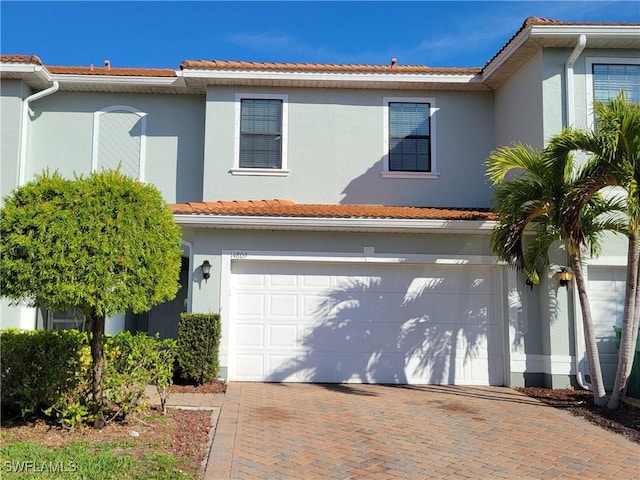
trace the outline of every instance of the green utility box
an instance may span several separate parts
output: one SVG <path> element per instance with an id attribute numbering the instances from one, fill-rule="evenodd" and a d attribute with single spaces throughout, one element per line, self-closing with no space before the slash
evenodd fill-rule
<path id="1" fill-rule="evenodd" d="M 640 352 L 640 331 L 637 339 L 634 360 L 627 388 L 627 396 L 635 398 L 640 398 L 640 354 L 637 352 Z M 621 340 L 621 327 L 614 326 L 616 337 L 616 348 L 619 349 Z"/>

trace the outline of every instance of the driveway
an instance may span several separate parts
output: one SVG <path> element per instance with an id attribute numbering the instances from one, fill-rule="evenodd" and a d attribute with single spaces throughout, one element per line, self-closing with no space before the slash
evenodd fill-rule
<path id="1" fill-rule="evenodd" d="M 412 387 L 408 386 L 230 383 L 223 399 L 205 479 L 391 479 L 552 479 L 637 478 L 640 467 L 640 446 L 562 411 L 544 405 L 508 388 L 486 387 Z"/>

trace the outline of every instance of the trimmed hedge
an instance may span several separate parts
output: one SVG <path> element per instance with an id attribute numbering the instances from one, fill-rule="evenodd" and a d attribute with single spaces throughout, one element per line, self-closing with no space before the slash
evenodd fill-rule
<path id="1" fill-rule="evenodd" d="M 86 335 L 75 330 L 23 331 L 15 329 L 7 329 L 0 332 L 0 362 L 1 368 L 0 377 L 1 381 L 0 400 L 2 407 L 3 417 L 25 416 L 54 407 L 61 407 L 63 403 L 67 403 L 69 392 L 77 391 L 86 379 L 86 375 L 90 370 L 91 358 Z"/>
<path id="2" fill-rule="evenodd" d="M 220 314 L 215 314 L 182 313 L 179 322 L 177 344 L 177 359 L 181 377 L 199 384 L 211 383 L 217 379 L 219 371 L 219 349 L 221 334 Z"/>
<path id="3" fill-rule="evenodd" d="M 90 412 L 91 400 L 91 354 L 86 334 L 75 330 L 23 331 L 9 329 L 0 331 L 1 402 L 4 419 L 16 416 L 45 415 L 65 427 L 72 428 L 94 419 Z M 161 340 L 158 335 L 153 337 L 141 332 L 134 335 L 129 332 L 121 332 L 105 339 L 104 347 L 105 359 L 104 386 L 107 403 L 104 413 L 106 419 L 125 418 L 144 409 L 146 399 L 145 389 L 148 384 L 156 384 L 164 407 L 171 383 L 175 358 L 175 339 Z"/>

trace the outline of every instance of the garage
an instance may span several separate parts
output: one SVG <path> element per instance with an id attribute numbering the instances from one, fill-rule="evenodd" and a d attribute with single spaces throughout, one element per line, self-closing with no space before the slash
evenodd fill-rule
<path id="1" fill-rule="evenodd" d="M 229 380 L 239 381 L 477 385 L 504 385 L 504 372 L 502 269 L 496 265 L 422 264 L 373 262 L 233 260 L 230 266 L 229 289 Z"/>
<path id="2" fill-rule="evenodd" d="M 587 287 L 598 348 L 603 376 L 606 388 L 613 388 L 618 358 L 618 351 L 616 347 L 614 326 L 620 327 L 622 323 L 626 282 L 626 266 L 620 265 L 606 265 L 592 264 L 587 267 L 588 282 Z M 583 364 L 586 371 L 586 357 L 583 356 Z M 582 334 L 582 328 L 578 331 Z"/>

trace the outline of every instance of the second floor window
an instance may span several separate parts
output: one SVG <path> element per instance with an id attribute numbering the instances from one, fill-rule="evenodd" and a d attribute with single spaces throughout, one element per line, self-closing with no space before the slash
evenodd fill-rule
<path id="1" fill-rule="evenodd" d="M 239 151 L 239 168 L 276 169 L 283 169 L 282 150 L 283 140 L 282 135 L 283 101 L 279 99 L 254 99 L 246 98 L 241 100 L 240 142 Z"/>
<path id="2" fill-rule="evenodd" d="M 640 64 L 602 64 L 594 63 L 592 67 L 593 69 L 593 82 L 594 100 L 600 102 L 606 102 L 618 96 L 620 91 L 624 91 L 628 100 L 634 103 L 640 103 Z"/>
<path id="3" fill-rule="evenodd" d="M 423 103 L 389 102 L 389 171 L 422 172 L 431 172 L 430 147 L 430 104 Z"/>

